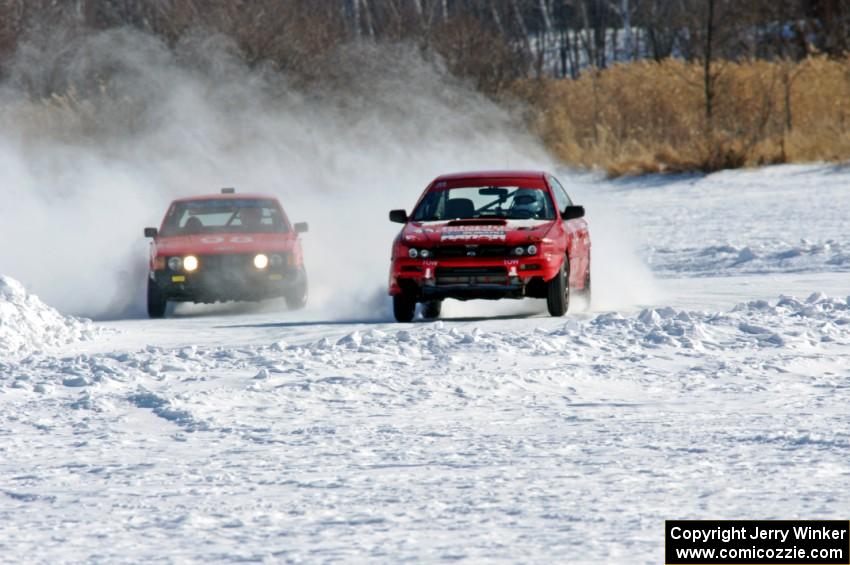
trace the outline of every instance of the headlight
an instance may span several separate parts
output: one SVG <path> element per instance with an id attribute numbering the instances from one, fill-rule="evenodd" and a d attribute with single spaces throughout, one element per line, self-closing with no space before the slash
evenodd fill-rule
<path id="1" fill-rule="evenodd" d="M 420 257 L 424 259 L 428 259 L 431 255 L 431 254 L 430 250 L 426 249 L 422 249 L 420 252 Z"/>
<path id="2" fill-rule="evenodd" d="M 525 255 L 532 256 L 537 254 L 538 250 L 537 246 L 532 244 L 527 246 L 521 246 L 514 248 L 511 252 L 512 255 L 517 256 L 523 256 Z"/>
<path id="3" fill-rule="evenodd" d="M 283 265 L 283 257 L 280 255 L 272 255 L 270 258 L 270 263 L 272 267 L 279 267 Z"/>
<path id="4" fill-rule="evenodd" d="M 419 255 L 419 254 L 418 250 L 414 248 L 410 248 L 408 252 L 409 257 L 413 259 L 416 259 Z"/>
<path id="5" fill-rule="evenodd" d="M 181 270 L 183 263 L 182 259 L 179 257 L 170 257 L 167 262 L 168 268 L 172 271 L 177 271 Z"/>
<path id="6" fill-rule="evenodd" d="M 254 265 L 257 269 L 264 269 L 268 267 L 269 263 L 269 259 L 266 255 L 261 253 L 256 255 L 253 261 Z"/>
<path id="7" fill-rule="evenodd" d="M 194 256 L 188 255 L 183 260 L 183 268 L 188 272 L 192 272 L 198 269 L 199 265 L 198 259 Z"/>

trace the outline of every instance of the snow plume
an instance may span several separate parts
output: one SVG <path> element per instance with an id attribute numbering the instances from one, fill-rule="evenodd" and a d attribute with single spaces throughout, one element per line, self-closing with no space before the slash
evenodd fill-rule
<path id="1" fill-rule="evenodd" d="M 639 305 L 644 306 L 656 303 L 662 297 L 649 268 L 640 257 L 640 239 L 636 224 L 642 216 L 628 215 L 618 197 L 618 193 L 610 190 L 599 190 L 601 180 L 595 175 L 576 175 L 573 179 L 572 195 L 576 202 L 585 205 L 588 221 L 591 227 L 592 251 L 592 309 L 596 311 L 623 309 Z"/>
<path id="2" fill-rule="evenodd" d="M 196 37 L 169 48 L 155 38 L 127 30 L 112 30 L 68 42 L 66 38 L 35 40 L 21 47 L 0 90 L 0 185 L 2 209 L 0 271 L 17 277 L 62 311 L 100 318 L 142 314 L 147 247 L 141 228 L 158 225 L 169 201 L 174 197 L 213 192 L 224 186 L 279 196 L 291 219 L 311 223 L 304 241 L 311 291 L 310 312 L 323 318 L 387 316 L 385 289 L 391 240 L 399 227 L 387 222 L 388 209 L 410 207 L 426 184 L 439 173 L 457 170 L 513 167 L 553 168 L 548 155 L 510 114 L 449 75 L 438 62 L 427 61 L 412 46 L 347 46 L 327 79 L 316 85 L 293 87 L 285 74 L 243 64 L 231 43 L 220 37 Z"/>

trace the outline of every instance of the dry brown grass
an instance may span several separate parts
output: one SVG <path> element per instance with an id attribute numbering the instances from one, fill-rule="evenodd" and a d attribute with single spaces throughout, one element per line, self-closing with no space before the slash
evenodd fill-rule
<path id="1" fill-rule="evenodd" d="M 850 59 L 811 58 L 800 62 L 778 61 L 718 62 L 717 96 L 712 123 L 706 117 L 700 65 L 675 60 L 635 62 L 600 71 L 587 71 L 577 80 L 529 80 L 516 83 L 512 92 L 531 104 L 533 124 L 555 156 L 572 165 L 603 169 L 613 176 L 663 172 L 706 171 L 785 162 L 820 161 L 844 161 L 850 159 Z"/>

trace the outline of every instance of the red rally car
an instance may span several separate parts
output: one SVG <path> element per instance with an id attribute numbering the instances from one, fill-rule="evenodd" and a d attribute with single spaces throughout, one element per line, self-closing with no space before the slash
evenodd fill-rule
<path id="1" fill-rule="evenodd" d="M 590 296 L 590 258 L 591 246 L 584 208 L 574 204 L 555 176 L 542 172 L 495 171 L 455 174 L 438 177 L 427 187 L 410 216 L 403 210 L 392 210 L 389 215 L 391 221 L 406 224 L 393 243 L 389 288 L 396 320 L 407 323 L 413 319 L 417 303 L 423 303 L 423 317 L 434 318 L 439 316 L 443 299 L 546 298 L 550 315 L 561 316 L 568 310 L 571 288 Z"/>
<path id="2" fill-rule="evenodd" d="M 234 189 L 223 189 L 220 194 L 179 199 L 172 202 L 159 229 L 146 227 L 143 234 L 151 239 L 147 300 L 148 313 L 151 318 L 164 317 L 168 301 L 204 303 L 235 300 L 254 301 L 283 296 L 291 309 L 301 308 L 306 304 L 308 287 L 299 234 L 308 231 L 307 223 L 291 224 L 278 200 L 269 196 L 235 193 Z"/>

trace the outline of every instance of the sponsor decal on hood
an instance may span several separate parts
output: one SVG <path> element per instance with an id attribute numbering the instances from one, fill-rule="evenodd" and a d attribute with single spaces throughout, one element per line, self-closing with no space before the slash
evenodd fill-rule
<path id="1" fill-rule="evenodd" d="M 482 226 L 466 225 L 461 226 L 446 226 L 441 230 L 441 241 L 485 240 L 492 241 L 504 241 L 506 238 L 506 230 L 504 226 L 498 226 L 486 225 Z"/>

